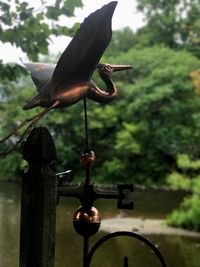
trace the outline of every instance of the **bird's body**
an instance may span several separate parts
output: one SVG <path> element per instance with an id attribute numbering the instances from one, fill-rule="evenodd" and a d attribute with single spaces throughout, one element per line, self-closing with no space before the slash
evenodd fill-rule
<path id="1" fill-rule="evenodd" d="M 42 89 L 38 95 L 37 95 L 26 105 L 24 107 L 25 110 L 39 106 L 47 108 L 51 107 L 57 100 L 58 103 L 55 108 L 60 108 L 67 107 L 74 104 L 87 95 L 87 94 L 89 87 L 89 82 L 82 81 L 80 80 L 69 79 L 63 83 L 62 80 L 60 83 L 58 88 L 55 94 L 55 90 L 52 90 L 49 83 L 47 83 L 43 89 L 43 91 Z"/>
<path id="2" fill-rule="evenodd" d="M 107 91 L 102 90 L 97 86 L 90 79 L 89 81 L 81 79 L 76 78 L 70 78 L 66 80 L 62 80 L 57 84 L 53 87 L 51 83 L 51 78 L 46 73 L 45 79 L 38 81 L 34 75 L 38 76 L 36 73 L 40 71 L 44 71 L 45 68 L 48 69 L 48 73 L 50 76 L 55 66 L 52 64 L 29 63 L 25 66 L 31 70 L 33 79 L 38 89 L 38 95 L 31 100 L 28 104 L 24 106 L 24 109 L 29 109 L 38 106 L 49 108 L 57 101 L 58 103 L 54 108 L 61 108 L 69 106 L 74 104 L 84 98 L 89 98 L 97 102 L 103 103 L 107 103 L 112 101 L 117 95 L 117 90 L 110 78 L 108 78 L 112 71 L 130 68 L 132 66 L 116 65 L 117 66 L 106 64 L 99 64 L 98 68 L 101 78 L 106 82 L 107 86 Z"/>
<path id="3" fill-rule="evenodd" d="M 89 98 L 100 103 L 107 103 L 113 100 L 117 96 L 117 91 L 110 77 L 113 71 L 127 69 L 132 66 L 117 66 L 106 64 L 99 64 L 99 61 L 110 41 L 112 33 L 111 26 L 111 21 L 117 2 L 113 1 L 93 13 L 86 18 L 70 43 L 59 59 L 57 65 L 40 63 L 29 63 L 25 64 L 26 68 L 30 71 L 32 78 L 36 85 L 39 94 L 25 105 L 24 109 L 29 109 L 38 106 L 49 108 L 57 101 L 57 103 L 53 108 L 60 108 L 67 107 L 75 103 L 84 98 Z M 91 80 L 92 74 L 97 67 L 101 77 L 107 85 L 107 90 L 102 90 L 95 85 Z"/>

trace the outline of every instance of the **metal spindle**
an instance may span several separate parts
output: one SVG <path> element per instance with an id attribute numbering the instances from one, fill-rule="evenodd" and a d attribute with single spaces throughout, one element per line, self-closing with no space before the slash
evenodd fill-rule
<path id="1" fill-rule="evenodd" d="M 123 267 L 128 267 L 128 257 L 126 255 L 124 258 L 124 262 Z"/>
<path id="2" fill-rule="evenodd" d="M 86 151 L 89 151 L 89 143 L 88 138 L 89 140 L 88 135 L 88 125 L 87 110 L 87 101 L 85 97 L 83 101 L 84 103 L 84 112 L 85 126 L 85 141 Z"/>

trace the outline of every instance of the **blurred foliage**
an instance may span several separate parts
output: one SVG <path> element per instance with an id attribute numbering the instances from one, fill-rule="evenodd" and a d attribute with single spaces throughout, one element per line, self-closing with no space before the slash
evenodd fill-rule
<path id="1" fill-rule="evenodd" d="M 200 0 L 156 0 L 137 0 L 138 4 L 137 5 L 138 10 L 142 12 L 145 16 L 146 26 L 142 28 L 138 33 L 139 38 L 138 43 L 145 46 L 151 46 L 157 44 L 164 44 L 169 47 L 172 48 L 186 49 L 195 55 L 195 56 L 200 57 L 200 7 Z"/>
<path id="2" fill-rule="evenodd" d="M 196 145 L 200 136 L 198 115 L 200 100 L 195 94 L 190 73 L 199 68 L 200 63 L 195 57 L 185 51 L 179 52 L 160 46 L 150 48 L 136 49 L 132 48 L 125 52 L 115 56 L 104 56 L 101 62 L 108 62 L 134 65 L 134 69 L 124 72 L 114 73 L 113 78 L 118 88 L 119 96 L 114 102 L 108 105 L 101 105 L 88 100 L 89 135 L 91 147 L 95 149 L 97 157 L 93 174 L 99 182 L 119 182 L 126 181 L 149 184 L 156 183 L 160 184 L 165 183 L 165 177 L 176 168 L 176 154 L 184 153 L 198 158 L 200 148 Z M 58 156 L 57 166 L 58 172 L 67 169 L 73 169 L 76 177 L 81 178 L 83 171 L 80 161 L 79 156 L 84 147 L 84 128 L 83 103 L 81 102 L 69 108 L 52 111 L 42 120 L 41 124 L 47 126 L 54 138 L 56 144 Z M 1 137 L 25 118 L 36 113 L 35 109 L 24 112 L 21 108 L 27 100 L 31 98 L 34 86 L 30 79 L 21 78 L 17 83 L 11 82 L 6 85 L 7 98 L 1 104 L 2 115 L 1 120 Z M 94 76 L 95 82 L 104 89 L 105 85 Z M 15 140 L 11 140 L 3 145 L 7 147 Z M 16 164 L 18 169 L 21 164 Z M 11 176 L 15 173 L 9 172 Z"/>
<path id="3" fill-rule="evenodd" d="M 191 73 L 191 78 L 192 78 L 195 89 L 195 91 L 199 96 L 200 94 L 200 70 L 197 70 Z"/>
<path id="4" fill-rule="evenodd" d="M 116 102 L 122 109 L 121 115 L 123 123 L 120 132 L 124 127 L 124 122 L 135 126 L 135 131 L 129 140 L 129 133 L 130 129 L 126 128 L 126 138 L 124 135 L 125 144 L 130 144 L 130 151 L 135 142 L 139 144 L 134 153 L 127 153 L 126 159 L 122 148 L 118 156 L 126 163 L 126 173 L 129 177 L 134 176 L 134 180 L 141 182 L 152 182 L 163 183 L 167 174 L 171 172 L 176 166 L 176 155 L 179 153 L 187 153 L 198 158 L 200 150 L 198 146 L 196 145 L 199 139 L 199 122 L 198 115 L 200 102 L 194 91 L 190 76 L 190 72 L 198 68 L 200 61 L 185 51 L 179 52 L 164 47 L 156 46 L 151 48 L 132 49 L 125 53 L 106 61 L 117 63 L 125 63 L 134 65 L 133 74 L 122 72 L 117 74 L 118 79 L 125 82 L 119 85 L 120 102 Z M 117 135 L 117 142 L 121 141 L 119 138 L 119 132 Z M 119 148 L 119 143 L 114 147 Z M 121 148 L 125 145 L 123 142 Z"/>
<path id="5" fill-rule="evenodd" d="M 167 222 L 170 225 L 176 227 L 180 227 L 192 230 L 199 231 L 200 231 L 200 208 L 199 210 L 200 204 L 200 196 L 195 194 L 194 193 L 191 197 L 185 198 L 181 205 L 179 210 L 176 210 L 168 217 Z"/>
<path id="6" fill-rule="evenodd" d="M 22 51 L 26 53 L 30 60 L 37 61 L 40 54 L 48 55 L 48 46 L 52 35 L 58 36 L 59 35 L 73 35 L 77 27 L 77 23 L 71 28 L 64 27 L 59 24 L 59 20 L 61 16 L 69 17 L 73 16 L 75 7 L 82 7 L 82 0 L 55 0 L 54 4 L 49 5 L 47 0 L 41 1 L 41 5 L 37 7 L 32 7 L 29 1 L 24 1 L 16 0 L 8 2 L 0 1 L 0 41 L 4 43 L 9 43 L 22 49 Z M 20 76 L 19 68 L 16 65 L 12 66 L 0 64 L 1 78 L 6 77 L 13 79 L 12 73 L 14 72 L 16 76 Z M 10 72 L 10 67 L 12 67 L 12 71 Z"/>
<path id="7" fill-rule="evenodd" d="M 133 65 L 133 70 L 115 73 L 112 77 L 118 89 L 119 96 L 113 103 L 106 105 L 101 105 L 88 100 L 89 136 L 90 147 L 95 149 L 97 157 L 92 173 L 96 181 L 102 183 L 109 183 L 130 182 L 135 184 L 158 185 L 168 184 L 174 189 L 182 189 L 191 191 L 191 196 L 187 197 L 181 205 L 179 210 L 174 212 L 168 219 L 169 225 L 180 226 L 191 229 L 200 230 L 200 178 L 199 174 L 200 166 L 200 117 L 199 113 L 200 103 L 200 84 L 199 79 L 200 59 L 200 0 L 137 0 L 139 10 L 145 16 L 146 24 L 135 33 L 131 29 L 126 28 L 113 32 L 112 40 L 101 61 L 116 64 L 128 64 Z M 14 0 L 14 5 L 0 1 L 0 41 L 20 47 L 26 53 L 30 60 L 36 60 L 41 59 L 41 55 L 47 55 L 42 61 L 51 62 L 55 61 L 48 54 L 48 45 L 52 35 L 73 35 L 79 24 L 76 24 L 71 28 L 64 27 L 59 24 L 59 20 L 62 15 L 68 17 L 73 16 L 75 7 L 82 7 L 82 0 L 55 0 L 54 5 L 49 5 L 47 1 L 43 1 L 41 7 L 33 8 L 28 1 Z M 70 108 L 51 111 L 39 124 L 47 127 L 53 136 L 57 150 L 57 159 L 56 164 L 58 172 L 68 169 L 73 169 L 76 180 L 81 180 L 84 173 L 83 167 L 80 163 L 80 154 L 85 148 L 83 103 L 80 102 Z M 19 66 L 0 63 L 0 75 L 1 79 L 0 88 L 0 137 L 4 136 L 24 119 L 37 113 L 40 109 L 35 109 L 24 112 L 21 107 L 35 94 L 35 87 L 30 78 L 25 77 L 26 71 Z M 21 172 L 26 168 L 26 162 L 21 159 L 23 144 L 17 150 L 0 161 L 0 178 L 6 180 L 16 180 L 21 176 Z M 18 135 L 1 144 L 1 151 L 7 150 L 17 139 Z M 106 87 L 95 72 L 92 79 L 102 88 Z"/>
<path id="8" fill-rule="evenodd" d="M 156 19 L 155 14 L 165 16 L 172 13 L 173 8 L 178 12 L 178 7 L 182 5 L 180 0 L 167 2 L 163 1 L 138 1 L 138 8 L 146 15 L 147 25 L 134 34 L 129 28 L 127 28 L 114 32 L 111 43 L 101 61 L 116 64 L 130 64 L 134 66 L 133 70 L 113 74 L 113 78 L 119 89 L 119 98 L 109 105 L 100 105 L 89 101 L 88 110 L 90 138 L 91 147 L 95 147 L 97 155 L 97 161 L 94 173 L 100 181 L 116 181 L 133 180 L 137 183 L 165 183 L 166 176 L 176 170 L 176 158 L 178 154 L 186 154 L 194 158 L 198 158 L 200 151 L 198 146 L 200 122 L 199 111 L 199 97 L 195 94 L 192 73 L 196 73 L 200 66 L 198 58 L 185 50 L 185 46 L 178 50 L 164 39 L 169 36 L 166 31 L 159 35 L 163 41 L 154 38 L 156 43 L 151 43 L 149 35 L 147 45 L 152 47 L 145 47 L 142 38 L 142 30 L 152 34 L 154 30 L 149 26 L 152 19 Z M 52 34 L 60 35 L 64 34 L 71 35 L 73 30 L 59 26 L 58 20 L 61 15 L 72 16 L 75 6 L 81 6 L 81 1 L 55 1 L 55 6 L 49 6 L 46 1 L 42 8 L 36 10 L 29 6 L 28 2 L 15 1 L 15 7 L 11 10 L 10 5 L 1 3 L 0 8 L 3 15 L 1 28 L 2 32 L 1 40 L 21 47 L 32 60 L 38 59 L 40 53 L 47 54 L 48 40 Z M 77 175 L 82 176 L 82 168 L 79 163 L 79 154 L 83 148 L 84 138 L 82 103 L 78 104 L 68 109 L 58 110 L 49 113 L 41 123 L 49 128 L 55 140 L 58 152 L 58 161 L 57 165 L 59 171 L 69 168 L 76 169 Z M 2 68 L 1 99 L 1 124 L 0 135 L 1 137 L 25 118 L 37 112 L 37 109 L 26 112 L 22 111 L 21 107 L 34 93 L 32 89 L 34 85 L 22 77 L 22 71 L 19 66 L 17 70 L 11 66 L 0 67 Z M 184 18 L 180 19 L 189 19 L 189 15 L 196 6 L 196 1 L 191 1 Z M 94 79 L 100 87 L 105 87 L 95 73 Z M 16 139 L 8 141 L 0 147 L 6 148 Z M 11 81 L 20 71 L 21 77 L 15 82 Z M 34 21 L 34 28 L 29 25 Z M 165 45 L 154 45 L 159 42 Z M 174 16 L 181 15 L 177 12 Z"/>
<path id="9" fill-rule="evenodd" d="M 187 155 L 183 154 L 184 155 L 178 155 L 177 164 L 179 168 L 179 172 L 171 174 L 168 178 L 168 182 L 172 188 L 177 189 L 183 189 L 191 191 L 191 195 L 185 198 L 181 204 L 179 209 L 174 211 L 168 217 L 167 221 L 169 225 L 177 227 L 181 227 L 193 230 L 200 231 L 200 174 L 199 176 L 200 168 L 200 159 L 195 160 L 191 160 Z"/>
<path id="10" fill-rule="evenodd" d="M 126 27 L 124 28 L 113 32 L 112 38 L 109 46 L 105 53 L 105 55 L 113 56 L 118 55 L 118 54 L 127 52 L 129 49 L 136 45 L 136 34 L 134 34 L 132 30 L 128 27 Z"/>

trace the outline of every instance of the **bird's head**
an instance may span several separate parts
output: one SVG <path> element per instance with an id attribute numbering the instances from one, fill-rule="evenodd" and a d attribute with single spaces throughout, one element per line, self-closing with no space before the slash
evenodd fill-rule
<path id="1" fill-rule="evenodd" d="M 133 67 L 130 65 L 119 65 L 103 64 L 98 64 L 97 68 L 99 72 L 100 75 L 103 75 L 110 76 L 113 72 L 118 71 L 130 69 Z"/>

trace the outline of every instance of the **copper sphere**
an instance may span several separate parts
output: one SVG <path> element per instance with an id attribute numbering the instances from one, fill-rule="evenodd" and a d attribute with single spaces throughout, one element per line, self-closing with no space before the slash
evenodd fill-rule
<path id="1" fill-rule="evenodd" d="M 96 157 L 94 151 L 88 150 L 90 151 L 83 151 L 81 154 L 81 162 L 85 165 L 91 165 L 96 159 Z"/>
<path id="2" fill-rule="evenodd" d="M 97 232 L 98 232 L 101 222 L 100 216 L 98 210 L 94 207 L 85 207 L 81 206 L 75 211 L 73 219 L 73 224 L 75 229 L 77 233 L 83 236 L 89 236 L 93 235 Z"/>

